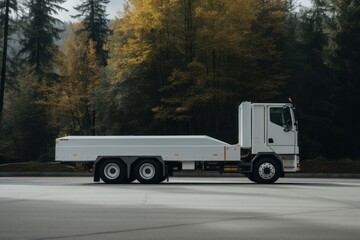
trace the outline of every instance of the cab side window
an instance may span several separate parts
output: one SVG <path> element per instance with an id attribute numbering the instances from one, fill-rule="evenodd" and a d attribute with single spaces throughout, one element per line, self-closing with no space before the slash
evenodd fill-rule
<path id="1" fill-rule="evenodd" d="M 283 127 L 286 125 L 284 116 L 284 112 L 282 107 L 272 107 L 274 108 L 270 108 L 270 121 L 275 124 L 280 126 Z"/>
<path id="2" fill-rule="evenodd" d="M 271 108 L 270 109 L 270 121 L 273 123 L 282 127 L 291 129 L 292 125 L 292 120 L 290 110 L 289 108 L 277 107 L 273 107 Z"/>

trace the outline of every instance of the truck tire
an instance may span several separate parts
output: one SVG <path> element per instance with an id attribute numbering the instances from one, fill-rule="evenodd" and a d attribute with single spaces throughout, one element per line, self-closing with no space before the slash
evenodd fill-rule
<path id="1" fill-rule="evenodd" d="M 167 178 L 168 177 L 162 176 L 159 181 L 160 182 L 164 182 Z"/>
<path id="2" fill-rule="evenodd" d="M 269 158 L 264 158 L 255 162 L 253 169 L 253 173 L 250 175 L 253 179 L 248 178 L 251 180 L 259 184 L 271 184 L 277 181 L 280 176 L 280 170 L 281 172 L 280 166 L 276 160 Z"/>
<path id="3" fill-rule="evenodd" d="M 119 160 L 114 159 L 110 159 L 105 161 L 101 164 L 99 174 L 100 172 L 100 177 L 105 183 L 110 184 L 116 184 L 123 183 L 127 180 L 126 173 L 126 167 L 124 163 Z"/>
<path id="4" fill-rule="evenodd" d="M 146 184 L 150 184 L 159 183 L 161 179 L 162 175 L 162 170 L 161 166 L 156 160 L 150 159 L 145 159 L 141 161 L 135 166 L 135 170 L 134 174 L 137 180 L 141 183 Z"/>
<path id="5" fill-rule="evenodd" d="M 244 174 L 250 181 L 255 182 L 256 182 L 254 178 L 252 173 L 247 173 L 245 174 Z"/>

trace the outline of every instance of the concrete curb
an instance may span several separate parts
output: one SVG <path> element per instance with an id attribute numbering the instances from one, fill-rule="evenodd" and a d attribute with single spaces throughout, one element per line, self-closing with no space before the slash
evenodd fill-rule
<path id="1" fill-rule="evenodd" d="M 93 175 L 92 173 L 80 172 L 0 172 L 0 177 L 92 177 Z M 346 174 L 340 173 L 342 174 L 334 173 L 287 173 L 286 176 L 288 178 L 360 178 L 360 174 Z M 231 174 L 231 173 L 222 174 L 218 173 L 194 173 L 180 172 L 178 173 L 174 173 L 174 177 L 244 177 L 244 175 L 236 173 Z"/>

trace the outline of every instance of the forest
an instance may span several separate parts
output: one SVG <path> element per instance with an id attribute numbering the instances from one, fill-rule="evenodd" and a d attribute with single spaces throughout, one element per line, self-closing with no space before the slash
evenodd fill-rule
<path id="1" fill-rule="evenodd" d="M 0 0 L 0 62 L 1 66 L 0 103 L 0 162 L 13 161 L 54 161 L 55 138 L 70 135 L 175 135 L 179 134 L 208 135 L 233 144 L 237 143 L 237 108 L 242 101 L 263 102 L 288 102 L 290 97 L 296 106 L 299 122 L 301 159 L 360 159 L 360 58 L 360 0 L 313 0 L 311 8 L 296 7 L 295 0 L 127 0 L 123 9 L 115 19 L 109 19 L 105 9 L 110 0 L 82 0 L 75 8 L 77 15 L 73 16 L 73 21 L 64 23 L 55 14 L 67 10 L 60 6 L 66 0 Z M 68 33 L 64 38 L 65 24 Z"/>

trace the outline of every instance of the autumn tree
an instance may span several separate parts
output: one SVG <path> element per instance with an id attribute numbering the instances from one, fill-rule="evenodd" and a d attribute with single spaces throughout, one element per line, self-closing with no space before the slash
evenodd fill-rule
<path id="1" fill-rule="evenodd" d="M 184 66 L 174 66 L 175 70 L 169 78 L 169 85 L 164 87 L 164 91 L 168 92 L 168 97 L 162 99 L 163 104 L 155 109 L 157 118 L 183 121 L 188 118 L 190 124 L 187 131 L 208 132 L 208 129 L 212 129 L 211 135 L 225 139 L 235 140 L 226 129 L 236 128 L 236 116 L 232 110 L 243 100 L 268 100 L 280 94 L 282 88 L 288 76 L 281 68 L 284 57 L 284 49 L 281 48 L 286 39 L 288 28 L 286 21 L 287 2 L 281 1 L 275 1 L 265 2 L 240 0 L 236 1 L 210 1 L 195 1 L 193 8 L 193 18 L 194 58 Z M 181 43 L 187 47 L 187 42 L 185 38 Z M 182 25 L 186 28 L 186 24 Z"/>
<path id="2" fill-rule="evenodd" d="M 82 0 L 82 3 L 73 8 L 78 11 L 78 15 L 72 16 L 75 18 L 80 18 L 83 22 L 83 28 L 78 31 L 80 33 L 84 31 L 88 33 L 87 38 L 88 42 L 90 40 L 94 42 L 95 44 L 96 53 L 102 65 L 106 65 L 106 63 L 108 56 L 108 52 L 104 49 L 104 45 L 106 42 L 107 36 L 109 35 L 108 22 L 106 11 L 106 5 L 111 1 L 107 0 Z"/>
<path id="3" fill-rule="evenodd" d="M 111 115 L 120 115 L 119 122 L 123 123 L 114 132 L 122 131 L 129 133 L 144 132 L 148 131 L 152 124 L 153 118 L 152 107 L 156 105 L 160 100 L 161 96 L 157 90 L 167 82 L 167 77 L 171 74 L 174 64 L 182 59 L 177 57 L 180 46 L 176 40 L 176 36 L 181 34 L 182 29 L 176 28 L 176 23 L 181 20 L 172 18 L 177 15 L 178 6 L 176 1 L 162 1 L 149 0 L 141 1 L 139 0 L 129 1 L 125 8 L 124 17 L 115 19 L 112 27 L 113 35 L 108 38 L 109 54 L 108 69 L 110 81 L 108 88 L 102 91 L 107 93 L 104 98 L 112 97 L 107 102 L 113 101 Z"/>
<path id="4" fill-rule="evenodd" d="M 59 70 L 60 80 L 51 85 L 50 89 L 45 88 L 44 91 L 49 100 L 45 103 L 51 106 L 52 120 L 52 125 L 59 130 L 60 135 L 76 134 L 79 135 L 95 135 L 96 131 L 95 110 L 96 105 L 95 100 L 95 93 L 100 81 L 103 70 L 100 66 L 100 61 L 97 57 L 96 52 L 96 45 L 92 40 L 88 41 L 88 36 L 86 32 L 76 34 L 77 31 L 83 27 L 82 22 L 74 26 L 70 25 L 73 34 L 66 39 L 64 45 L 59 54 L 55 59 L 55 65 Z"/>
<path id="5" fill-rule="evenodd" d="M 232 111 L 242 100 L 266 100 L 278 95 L 287 79 L 287 75 L 281 68 L 284 58 L 282 45 L 286 39 L 288 27 L 286 23 L 287 4 L 283 1 L 273 1 L 265 3 L 253 0 L 221 1 L 156 1 L 148 0 L 144 1 L 132 0 L 126 7 L 124 17 L 115 21 L 109 44 L 110 56 L 108 68 L 112 79 L 109 87 L 114 89 L 119 111 L 126 113 L 131 109 L 138 113 L 129 118 L 142 118 L 136 124 L 141 131 L 145 121 L 152 122 L 155 129 L 169 133 L 204 133 L 211 129 L 210 134 L 216 137 L 228 138 L 230 133 L 227 129 L 236 128 L 236 112 Z M 135 129 L 138 127 L 126 125 L 125 129 Z"/>

